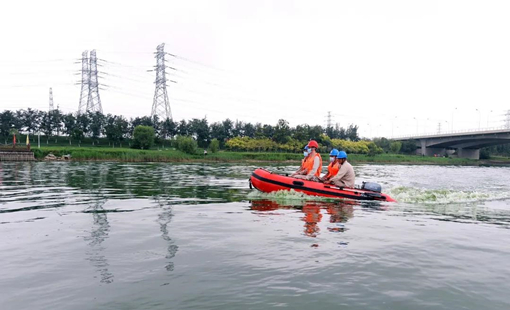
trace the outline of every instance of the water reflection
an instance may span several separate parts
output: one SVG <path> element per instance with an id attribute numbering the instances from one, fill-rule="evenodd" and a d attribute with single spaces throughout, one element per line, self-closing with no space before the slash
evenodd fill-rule
<path id="1" fill-rule="evenodd" d="M 108 284 L 114 282 L 114 276 L 109 270 L 109 265 L 107 257 L 103 254 L 106 248 L 103 244 L 109 237 L 110 227 L 108 219 L 108 211 L 103 208 L 107 200 L 103 191 L 106 186 L 107 169 L 102 169 L 105 167 L 98 166 L 94 169 L 81 170 L 79 179 L 83 182 L 82 184 L 86 189 L 87 194 L 91 198 L 92 202 L 83 212 L 92 214 L 93 220 L 93 225 L 89 235 L 83 239 L 88 242 L 90 249 L 87 253 L 88 259 L 100 275 L 100 282 Z"/>
<path id="2" fill-rule="evenodd" d="M 178 250 L 178 246 L 174 244 L 173 240 L 169 236 L 168 226 L 173 218 L 173 211 L 171 206 L 160 197 L 155 200 L 161 206 L 162 212 L 158 214 L 158 218 L 157 222 L 158 222 L 160 226 L 160 230 L 162 234 L 162 238 L 168 243 L 167 249 L 167 253 L 165 257 L 168 260 L 164 268 L 168 271 L 174 271 L 174 263 L 171 261 L 175 256 Z"/>
<path id="3" fill-rule="evenodd" d="M 90 247 L 90 251 L 87 253 L 88 259 L 96 269 L 96 270 L 100 275 L 101 279 L 100 280 L 101 283 L 113 283 L 114 275 L 109 270 L 109 265 L 107 257 L 102 253 L 106 249 L 103 243 L 108 237 L 110 229 L 110 225 L 108 221 L 107 213 L 103 208 L 105 201 L 101 201 L 96 203 L 85 211 L 87 213 L 91 213 L 93 217 L 93 226 L 89 236 L 84 238 Z"/>
<path id="4" fill-rule="evenodd" d="M 251 209 L 260 212 L 263 214 L 274 214 L 274 211 L 280 209 L 294 209 L 299 210 L 304 214 L 299 219 L 304 222 L 303 231 L 304 235 L 314 238 L 318 236 L 321 232 L 319 225 L 326 215 L 328 218 L 328 222 L 332 224 L 339 224 L 346 223 L 349 219 L 353 217 L 354 210 L 354 206 L 359 205 L 361 203 L 354 201 L 322 202 L 312 201 L 289 203 L 285 203 L 269 200 L 255 200 L 251 202 Z M 344 225 L 336 225 L 332 226 L 328 225 L 327 231 L 332 232 L 344 232 L 346 229 Z"/>

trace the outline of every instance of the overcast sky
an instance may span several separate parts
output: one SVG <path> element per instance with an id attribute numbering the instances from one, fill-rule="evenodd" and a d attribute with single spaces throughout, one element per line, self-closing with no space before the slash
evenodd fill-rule
<path id="1" fill-rule="evenodd" d="M 48 109 L 48 89 L 53 88 L 55 102 L 65 113 L 78 110 L 80 59 L 82 51 L 96 49 L 102 65 L 100 81 L 104 89 L 100 91 L 104 112 L 132 117 L 151 114 L 155 72 L 148 72 L 155 64 L 154 53 L 158 44 L 165 42 L 165 51 L 179 56 L 168 56 L 169 65 L 178 70 L 169 70 L 169 78 L 176 81 L 167 86 L 174 120 L 208 117 L 210 123 L 227 118 L 273 124 L 283 117 L 293 126 L 304 123 L 325 125 L 327 113 L 331 111 L 333 123 L 358 125 L 363 136 L 392 136 L 437 131 L 440 122 L 443 130 L 503 126 L 504 114 L 510 107 L 510 1 L 259 1 L 91 1 L 68 1 L 11 1 L 4 3 L 0 15 L 1 42 L 0 57 L 0 109 Z"/>

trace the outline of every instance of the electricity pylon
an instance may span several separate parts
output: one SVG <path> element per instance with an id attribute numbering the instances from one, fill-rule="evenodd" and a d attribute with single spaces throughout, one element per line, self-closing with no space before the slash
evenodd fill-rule
<path id="1" fill-rule="evenodd" d="M 157 46 L 157 52 L 155 53 L 155 57 L 157 61 L 156 68 L 155 90 L 154 95 L 152 108 L 151 117 L 157 116 L 159 120 L 172 119 L 172 115 L 169 102 L 167 91 L 166 65 L 165 60 L 164 43 Z"/>

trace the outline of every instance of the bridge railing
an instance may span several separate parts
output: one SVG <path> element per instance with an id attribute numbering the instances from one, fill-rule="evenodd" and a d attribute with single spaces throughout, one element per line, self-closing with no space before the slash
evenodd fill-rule
<path id="1" fill-rule="evenodd" d="M 460 134 L 481 133 L 499 131 L 506 130 L 510 131 L 510 128 L 509 128 L 505 126 L 501 126 L 499 127 L 489 127 L 481 129 L 456 130 L 450 131 L 440 132 L 432 132 L 434 133 L 429 132 L 417 134 L 406 135 L 396 136 L 392 137 L 392 139 L 406 139 L 419 138 L 434 137 L 449 136 L 455 134 Z"/>

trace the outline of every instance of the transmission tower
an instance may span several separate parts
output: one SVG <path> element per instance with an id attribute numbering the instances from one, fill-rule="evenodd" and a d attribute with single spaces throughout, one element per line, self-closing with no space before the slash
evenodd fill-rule
<path id="1" fill-rule="evenodd" d="M 53 94 L 51 86 L 49 89 L 49 111 L 53 111 L 54 109 Z"/>
<path id="2" fill-rule="evenodd" d="M 87 105 L 87 112 L 98 112 L 102 113 L 103 112 L 102 108 L 101 101 L 99 94 L 99 86 L 98 77 L 97 62 L 96 51 L 92 50 L 90 53 L 89 66 L 89 74 L 88 79 L 89 77 L 88 88 L 89 86 Z"/>
<path id="3" fill-rule="evenodd" d="M 505 127 L 506 129 L 510 129 L 510 110 L 508 110 L 505 115 L 506 116 L 505 123 Z"/>
<path id="4" fill-rule="evenodd" d="M 439 122 L 438 125 L 437 133 L 440 134 L 441 132 L 441 122 Z"/>
<path id="5" fill-rule="evenodd" d="M 155 90 L 154 95 L 152 108 L 151 117 L 157 116 L 160 120 L 164 120 L 168 117 L 172 121 L 172 116 L 167 92 L 167 88 L 166 67 L 165 60 L 164 43 L 157 46 L 157 52 L 155 53 L 155 57 L 157 61 L 156 68 Z"/>
<path id="6" fill-rule="evenodd" d="M 331 111 L 328 111 L 327 118 L 327 128 L 330 128 L 332 126 L 332 122 Z"/>
<path id="7" fill-rule="evenodd" d="M 89 91 L 89 68 L 88 51 L 84 51 L 82 54 L 81 65 L 82 63 L 81 74 L 81 88 L 79 106 L 78 110 L 78 114 L 85 113 L 86 113 L 88 105 Z"/>

